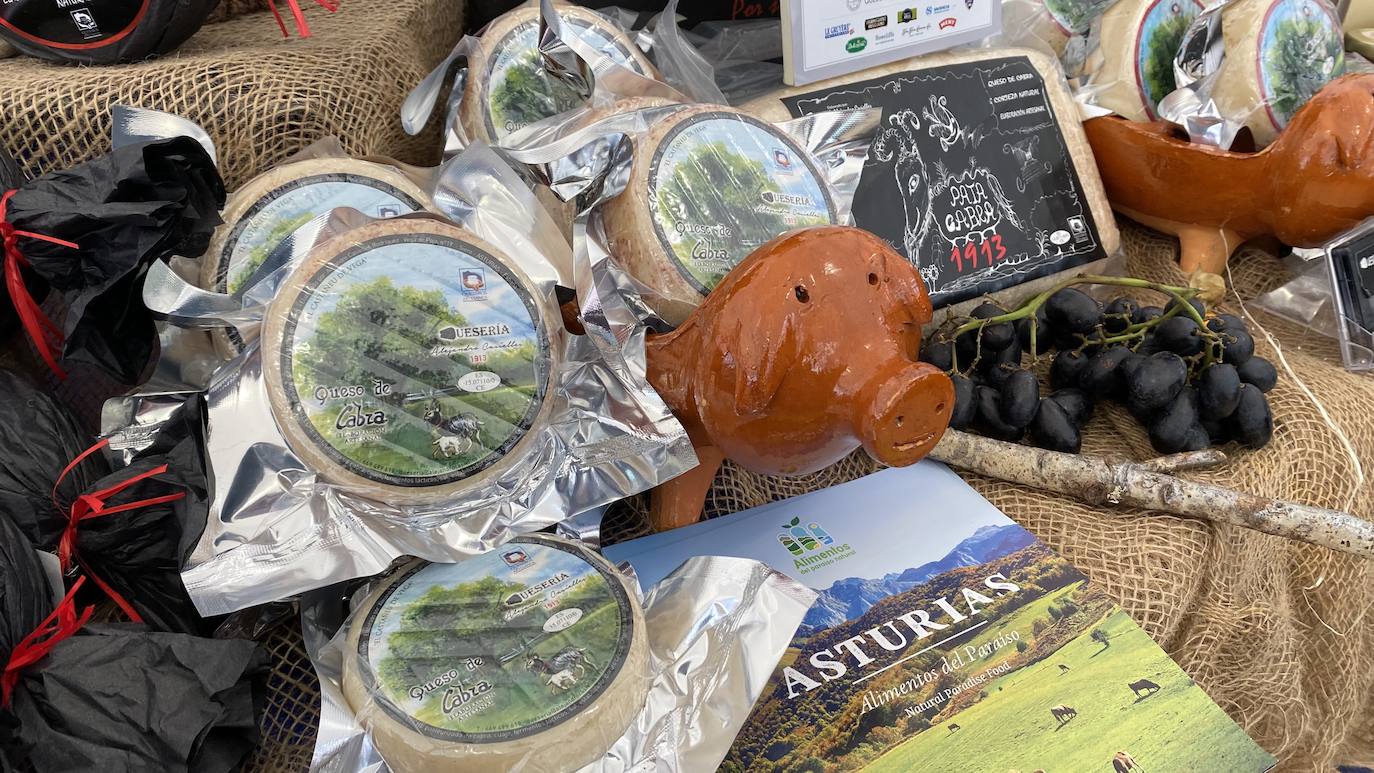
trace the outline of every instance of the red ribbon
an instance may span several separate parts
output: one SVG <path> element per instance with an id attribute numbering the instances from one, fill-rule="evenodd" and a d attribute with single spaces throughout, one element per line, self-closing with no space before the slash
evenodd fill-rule
<path id="1" fill-rule="evenodd" d="M 311 32 L 302 10 L 297 0 L 286 0 L 298 32 L 302 38 L 311 37 Z M 277 8 L 274 0 L 268 0 L 268 5 L 284 37 L 289 37 L 289 33 L 283 20 Z M 331 0 L 315 0 L 316 4 L 324 8 L 331 13 L 337 12 L 338 6 Z"/>
<path id="2" fill-rule="evenodd" d="M 74 601 L 75 595 L 82 586 L 85 578 L 79 578 L 55 609 L 29 634 L 14 648 L 0 678 L 0 706 L 9 707 L 12 692 L 18 681 L 21 671 L 46 657 L 59 642 L 71 636 L 89 620 L 94 611 L 94 606 L 88 606 L 78 616 Z"/>
<path id="3" fill-rule="evenodd" d="M 75 249 L 79 246 L 72 242 L 15 228 L 6 218 L 8 202 L 16 190 L 9 190 L 0 197 L 0 240 L 3 244 L 5 282 L 11 300 L 27 334 L 40 355 L 59 379 L 65 380 L 66 374 L 58 363 L 54 350 L 62 348 L 64 336 L 58 327 L 44 314 L 28 291 L 21 274 L 21 268 L 29 264 L 18 248 L 18 239 L 24 237 Z"/>
<path id="4" fill-rule="evenodd" d="M 68 522 L 58 544 L 57 554 L 64 574 L 69 571 L 73 563 L 79 565 L 81 569 L 133 622 L 142 623 L 142 618 L 127 600 L 92 571 L 76 552 L 77 527 L 84 520 L 180 500 L 186 496 L 184 491 L 106 507 L 106 500 L 138 483 L 165 473 L 170 468 L 164 464 L 134 476 L 105 489 L 81 495 L 71 504 Z M 90 455 L 108 445 L 108 439 L 103 439 L 84 451 L 64 468 L 56 481 L 52 492 L 54 504 L 61 508 L 57 501 L 57 489 L 67 474 Z"/>

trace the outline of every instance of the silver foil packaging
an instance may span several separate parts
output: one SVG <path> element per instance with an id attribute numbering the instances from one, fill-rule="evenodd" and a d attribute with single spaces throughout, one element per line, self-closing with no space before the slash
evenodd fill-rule
<path id="1" fill-rule="evenodd" d="M 302 610 L 307 646 L 321 680 L 321 724 L 311 770 L 343 773 L 422 770 L 441 762 L 459 770 L 592 771 L 710 771 L 719 765 L 816 595 L 813 591 L 753 560 L 716 557 L 691 559 L 639 598 L 635 582 L 573 542 L 536 536 L 507 544 L 500 554 L 450 566 L 409 565 L 353 594 L 353 612 L 341 620 L 338 591 L 321 591 L 306 598 Z M 512 598 L 532 598 L 533 612 L 518 611 L 478 624 L 489 601 L 471 596 L 480 582 L 521 588 Z M 513 692 L 541 708 L 510 719 L 502 733 L 484 733 L 484 712 L 513 711 Z M 451 632 L 442 618 L 450 603 L 461 603 L 467 613 Z M 418 619 L 430 633 L 423 650 L 411 629 Z M 619 637 L 603 636 L 609 619 L 620 619 Z M 530 732 L 541 741 L 521 747 Z"/>

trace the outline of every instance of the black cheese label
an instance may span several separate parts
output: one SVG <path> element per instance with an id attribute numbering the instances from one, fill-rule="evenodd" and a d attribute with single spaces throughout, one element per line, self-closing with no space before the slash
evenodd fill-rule
<path id="1" fill-rule="evenodd" d="M 870 151 L 852 207 L 856 225 L 883 237 L 920 269 L 935 306 L 952 304 L 1106 257 L 1090 208 L 1041 75 L 1025 57 L 1008 57 L 906 72 L 783 99 L 793 116 L 864 106 L 883 108 L 882 128 Z"/>
<path id="2" fill-rule="evenodd" d="M 78 50 L 98 48 L 116 43 L 129 35 L 142 21 L 147 13 L 150 0 L 3 0 L 0 4 L 0 25 L 30 42 L 55 48 Z"/>
<path id="3" fill-rule="evenodd" d="M 549 343 L 534 298 L 499 260 L 470 244 L 439 234 L 401 233 L 370 239 L 346 250 L 318 269 L 295 300 L 284 327 L 280 358 L 284 385 L 293 420 L 328 458 L 351 472 L 375 482 L 398 486 L 430 486 L 458 482 L 498 462 L 530 429 L 545 398 L 549 379 Z"/>
<path id="4" fill-rule="evenodd" d="M 404 725 L 437 740 L 472 743 L 504 742 L 536 734 L 576 717 L 611 687 L 622 673 L 634 634 L 632 605 L 622 584 L 606 567 L 587 560 L 580 548 L 555 540 L 527 536 L 458 564 L 422 564 L 410 570 L 381 596 L 364 621 L 358 641 L 359 661 L 367 665 L 374 699 Z"/>

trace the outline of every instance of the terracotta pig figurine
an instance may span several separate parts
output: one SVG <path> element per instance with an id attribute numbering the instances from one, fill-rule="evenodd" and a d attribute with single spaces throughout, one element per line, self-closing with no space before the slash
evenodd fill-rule
<path id="1" fill-rule="evenodd" d="M 1293 118 L 1274 143 L 1259 152 L 1241 153 L 1191 143 L 1167 122 L 1139 123 L 1113 117 L 1096 118 L 1083 123 L 1111 203 L 1116 210 L 1150 227 L 1178 236 L 1181 243 L 1181 268 L 1187 273 L 1223 274 L 1227 259 L 1243 241 L 1269 235 L 1293 247 L 1317 247 L 1374 214 L 1374 75 L 1354 73 L 1328 83 Z"/>
<path id="2" fill-rule="evenodd" d="M 722 457 L 756 473 L 789 476 L 814 472 L 839 461 L 861 445 L 876 460 L 892 466 L 911 465 L 925 456 L 942 437 L 954 405 L 953 383 L 942 371 L 918 360 L 922 326 L 932 319 L 932 307 L 922 280 L 913 266 L 881 239 L 860 229 L 828 226 L 793 231 L 764 244 L 731 271 L 680 327 L 668 334 L 650 338 L 646 348 L 650 381 L 688 430 L 702 465 L 654 490 L 652 510 L 655 528 L 670 528 L 696 521 Z"/>

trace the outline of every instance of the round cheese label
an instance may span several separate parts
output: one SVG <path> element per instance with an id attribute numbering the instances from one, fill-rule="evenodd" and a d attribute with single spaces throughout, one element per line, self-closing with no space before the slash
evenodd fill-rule
<path id="1" fill-rule="evenodd" d="M 65 2 L 50 0 L 5 0 L 0 5 L 0 24 L 21 38 L 33 43 L 59 49 L 86 50 L 104 47 L 124 39 L 133 32 L 148 14 L 150 0 L 123 0 L 99 2 Z"/>
<path id="2" fill-rule="evenodd" d="M 1150 118 L 1157 118 L 1155 110 L 1160 100 L 1175 90 L 1174 61 L 1188 27 L 1202 9 L 1202 5 L 1194 0 L 1156 0 L 1147 7 L 1140 21 L 1135 40 L 1135 76 L 1143 104 Z"/>
<path id="3" fill-rule="evenodd" d="M 576 716 L 606 691 L 625 665 L 633 634 L 632 604 L 622 584 L 603 566 L 588 561 L 578 546 L 534 536 L 520 538 L 495 550 L 456 564 L 422 564 L 408 571 L 382 595 L 364 620 L 358 642 L 359 661 L 370 671 L 371 691 L 378 703 L 405 725 L 438 740 L 472 743 L 509 741 L 541 732 Z"/>
<path id="4" fill-rule="evenodd" d="M 518 26 L 506 34 L 496 45 L 486 72 L 488 86 L 486 119 L 487 129 L 491 136 L 500 139 L 530 124 L 575 108 L 584 102 L 582 96 L 562 81 L 550 77 L 545 70 L 539 49 L 540 22 L 536 19 Z M 564 14 L 563 20 L 581 40 L 599 50 L 613 61 L 644 75 L 645 71 L 628 49 L 615 36 L 609 27 L 595 25 L 586 19 Z"/>
<path id="5" fill-rule="evenodd" d="M 317 216 L 340 207 L 350 207 L 372 217 L 385 218 L 420 211 L 423 206 L 407 193 L 383 181 L 352 173 L 326 173 L 296 179 L 277 187 L 256 201 L 234 225 L 220 252 L 216 287 L 235 295 L 246 289 L 248 281 L 278 245 L 298 228 Z"/>
<path id="6" fill-rule="evenodd" d="M 522 288 L 520 280 L 496 258 L 466 242 L 440 234 L 398 233 L 369 239 L 342 252 L 316 270 L 294 302 L 284 326 L 280 362 L 291 418 L 329 459 L 365 479 L 396 486 L 432 486 L 460 481 L 498 462 L 529 430 L 549 388 L 549 344 L 534 298 Z"/>
<path id="7" fill-rule="evenodd" d="M 1269 118 L 1275 129 L 1282 129 L 1297 111 L 1328 82 L 1341 74 L 1344 68 L 1344 44 L 1341 24 L 1330 7 L 1321 0 L 1279 0 L 1270 5 L 1259 28 L 1256 66 L 1261 93 Z"/>
<path id="8" fill-rule="evenodd" d="M 762 121 L 733 113 L 713 112 L 694 115 L 674 127 L 658 146 L 648 173 L 648 197 L 655 233 L 664 251 L 672 257 L 683 277 L 701 293 L 708 293 L 723 277 L 758 246 L 783 233 L 798 228 L 836 223 L 837 212 L 819 169 L 780 132 Z"/>

